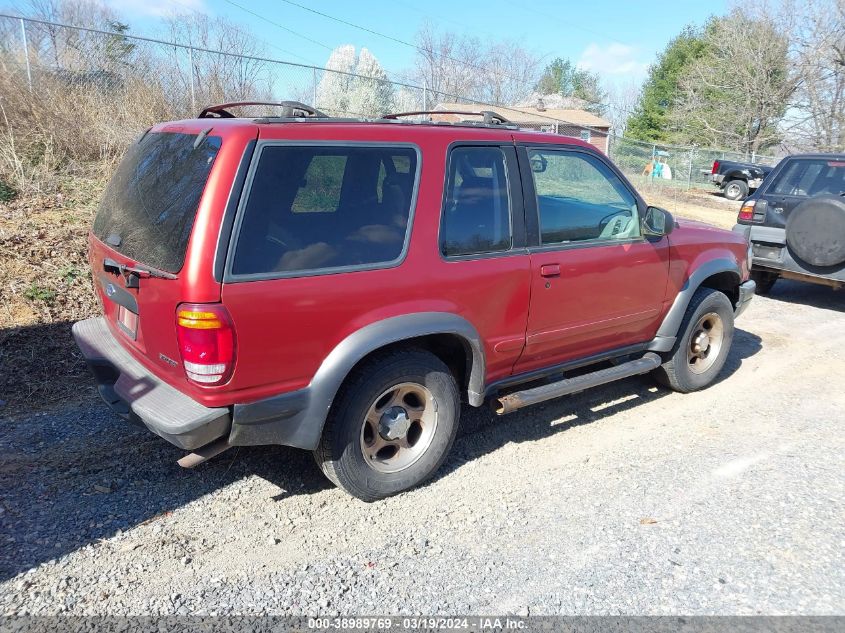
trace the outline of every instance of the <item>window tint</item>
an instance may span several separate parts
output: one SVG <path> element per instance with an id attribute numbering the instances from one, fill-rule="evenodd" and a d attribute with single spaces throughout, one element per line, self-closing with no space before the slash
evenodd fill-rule
<path id="1" fill-rule="evenodd" d="M 413 149 L 390 147 L 348 147 L 269 145 L 263 148 L 252 181 L 243 214 L 232 266 L 232 274 L 239 275 L 299 272 L 330 268 L 369 266 L 394 262 L 401 256 L 405 243 L 417 168 L 417 155 Z"/>
<path id="2" fill-rule="evenodd" d="M 510 250 L 512 243 L 510 217 L 508 183 L 504 153 L 498 147 L 460 147 L 453 150 L 450 155 L 446 195 L 441 231 L 441 248 L 444 255 L 451 256 L 496 252 Z"/>
<path id="3" fill-rule="evenodd" d="M 308 166 L 304 177 L 306 184 L 311 180 L 312 185 L 300 187 L 293 202 L 292 209 L 293 213 L 312 212 L 335 212 L 339 206 L 341 190 L 347 157 L 334 155 L 315 155 Z"/>
<path id="4" fill-rule="evenodd" d="M 196 212 L 212 166 L 221 144 L 221 137 L 208 136 L 198 146 L 193 147 L 198 135 L 175 133 L 149 133 L 129 148 L 105 190 L 93 227 L 94 234 L 104 242 L 110 235 L 118 235 L 121 243 L 115 249 L 130 258 L 152 267 L 171 272 L 178 272 L 182 267 Z"/>
<path id="5" fill-rule="evenodd" d="M 819 159 L 798 159 L 791 162 L 774 184 L 771 193 L 804 197 L 822 195 L 838 195 L 845 192 L 845 162 Z"/>
<path id="6" fill-rule="evenodd" d="M 534 178 L 538 209 L 542 244 L 554 244 L 588 240 L 627 239 L 640 236 L 639 220 L 635 198 L 616 175 L 598 159 L 586 153 L 540 149 L 530 149 L 529 160 Z"/>

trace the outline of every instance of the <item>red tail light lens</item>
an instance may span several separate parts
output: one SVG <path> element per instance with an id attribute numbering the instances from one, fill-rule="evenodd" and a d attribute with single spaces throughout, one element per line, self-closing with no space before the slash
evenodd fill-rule
<path id="1" fill-rule="evenodd" d="M 720 164 L 718 160 L 716 160 L 715 162 L 714 160 L 711 170 L 711 174 L 715 174 L 717 173 L 719 168 L 719 164 Z"/>
<path id="2" fill-rule="evenodd" d="M 225 383 L 231 376 L 235 362 L 235 332 L 230 318 L 223 305 L 213 304 L 181 304 L 177 310 L 176 326 L 178 342 L 184 369 L 189 380 L 200 385 L 211 386 Z"/>
<path id="3" fill-rule="evenodd" d="M 753 214 L 755 205 L 755 201 L 747 201 L 741 208 L 738 215 L 738 220 L 753 221 Z"/>

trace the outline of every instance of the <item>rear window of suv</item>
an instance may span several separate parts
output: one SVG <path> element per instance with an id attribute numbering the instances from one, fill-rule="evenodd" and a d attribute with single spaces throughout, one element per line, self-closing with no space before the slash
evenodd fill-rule
<path id="1" fill-rule="evenodd" d="M 178 272 L 182 267 L 196 212 L 211 169 L 221 145 L 221 137 L 207 136 L 197 144 L 198 135 L 178 133 L 149 133 L 129 148 L 108 185 L 102 199 L 93 227 L 94 234 L 124 255 L 138 262 L 172 273 Z"/>
<path id="2" fill-rule="evenodd" d="M 247 192 L 231 266 L 231 274 L 235 276 L 277 277 L 385 267 L 401 261 L 406 246 L 418 169 L 417 150 L 412 147 L 388 145 L 383 146 L 266 144 L 262 149 Z"/>
<path id="3" fill-rule="evenodd" d="M 845 192 L 845 161 L 825 159 L 793 159 L 776 179 L 770 193 L 801 197 L 810 197 L 824 195 L 839 195 Z"/>

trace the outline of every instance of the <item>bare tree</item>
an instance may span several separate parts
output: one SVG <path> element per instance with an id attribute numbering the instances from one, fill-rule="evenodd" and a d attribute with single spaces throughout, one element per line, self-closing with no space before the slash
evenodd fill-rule
<path id="1" fill-rule="evenodd" d="M 477 101 L 497 105 L 512 105 L 527 98 L 531 94 L 539 76 L 539 57 L 514 41 L 495 41 L 485 44 L 475 37 L 459 35 L 448 31 L 439 31 L 426 22 L 417 34 L 416 41 L 418 52 L 414 67 L 407 75 L 408 79 L 427 88 L 429 108 L 439 101 Z"/>
<path id="2" fill-rule="evenodd" d="M 615 135 L 624 136 L 628 121 L 640 100 L 642 89 L 642 85 L 633 81 L 625 84 L 609 84 L 604 87 L 607 105 L 604 116 L 610 121 L 612 131 Z"/>
<path id="3" fill-rule="evenodd" d="M 503 41 L 492 43 L 485 53 L 483 79 L 477 91 L 477 99 L 492 104 L 512 105 L 524 99 L 531 94 L 539 73 L 539 58 L 515 42 Z"/>
<path id="4" fill-rule="evenodd" d="M 101 70 L 105 62 L 104 53 L 109 39 L 101 35 L 42 23 L 28 23 L 27 34 L 31 54 L 43 64 L 59 70 L 76 72 L 80 71 Z M 43 21 L 111 31 L 125 29 L 125 25 L 120 22 L 116 13 L 111 8 L 92 0 L 27 0 L 16 5 L 17 10 L 24 14 Z"/>
<path id="5" fill-rule="evenodd" d="M 780 26 L 790 35 L 790 57 L 799 78 L 795 101 L 788 115 L 787 140 L 798 147 L 828 151 L 845 151 L 845 0 L 801 0 L 800 5 L 793 0 L 786 0 L 779 15 Z"/>
<path id="6" fill-rule="evenodd" d="M 750 155 L 781 142 L 780 125 L 797 85 L 796 76 L 788 61 L 788 37 L 769 15 L 764 13 L 754 15 L 743 8 L 735 8 L 726 16 L 713 19 L 704 30 L 706 52 L 692 64 L 680 81 L 681 100 L 669 115 L 674 128 L 673 140 L 733 149 Z"/>
<path id="7" fill-rule="evenodd" d="M 266 54 L 263 46 L 255 36 L 224 17 L 212 18 L 204 14 L 196 13 L 171 17 L 167 23 L 170 39 L 184 45 L 218 51 L 223 54 L 196 51 L 193 55 L 193 67 L 187 71 L 193 74 L 197 103 L 206 103 L 268 97 L 271 91 L 271 83 L 268 73 L 267 63 L 255 58 Z M 190 73 L 186 77 L 180 74 L 175 77 L 182 94 L 188 94 L 190 82 Z M 176 50 L 174 54 L 174 65 L 178 67 L 189 59 L 183 50 Z"/>
<path id="8" fill-rule="evenodd" d="M 453 33 L 436 31 L 431 24 L 425 24 L 415 37 L 418 50 L 416 63 L 409 77 L 419 84 L 424 85 L 435 101 L 456 101 L 461 97 L 475 98 L 478 93 L 481 82 L 483 55 L 481 43 L 476 38 L 459 36 Z"/>

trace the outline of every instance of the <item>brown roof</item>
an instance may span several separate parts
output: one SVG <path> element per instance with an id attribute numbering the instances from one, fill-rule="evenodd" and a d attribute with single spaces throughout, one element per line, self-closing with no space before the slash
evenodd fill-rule
<path id="1" fill-rule="evenodd" d="M 494 111 L 515 123 L 524 123 L 547 124 L 556 121 L 598 128 L 610 128 L 611 124 L 604 119 L 592 113 L 583 110 L 573 109 L 546 109 L 541 111 L 534 107 L 520 106 L 498 106 L 477 104 L 440 103 L 435 108 L 435 110 L 452 110 L 460 112 L 477 112 L 481 110 L 490 110 Z"/>

